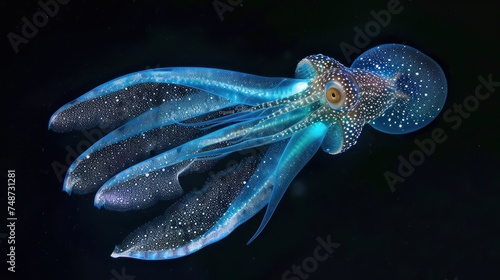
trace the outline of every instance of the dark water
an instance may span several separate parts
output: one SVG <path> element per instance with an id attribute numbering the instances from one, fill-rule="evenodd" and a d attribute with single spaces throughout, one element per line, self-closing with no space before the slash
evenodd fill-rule
<path id="1" fill-rule="evenodd" d="M 497 9 L 487 1 L 403 1 L 398 5 L 389 0 L 371 1 L 245 1 L 218 16 L 211 1 L 78 1 L 61 1 L 45 24 L 40 16 L 38 30 L 25 30 L 30 37 L 9 42 L 10 31 L 22 37 L 24 17 L 31 22 L 41 6 L 35 1 L 0 1 L 3 42 L 1 46 L 3 123 L 1 167 L 5 179 L 1 190 L 0 265 L 2 279 L 356 279 L 499 279 L 500 163 L 498 124 L 498 83 L 481 89 L 481 100 L 474 96 L 481 79 L 500 81 L 499 62 L 499 19 Z M 228 69 L 267 76 L 292 76 L 297 62 L 307 54 L 324 53 L 347 64 L 357 56 L 343 52 L 341 46 L 351 45 L 362 51 L 377 45 L 391 42 L 407 44 L 431 56 L 442 66 L 448 80 L 449 94 L 443 112 L 426 128 L 407 135 L 385 135 L 366 126 L 357 144 L 344 154 L 332 156 L 319 152 L 296 178 L 264 232 L 250 246 L 244 245 L 259 225 L 262 213 L 240 227 L 227 238 L 192 255 L 176 260 L 151 262 L 128 259 L 114 259 L 109 256 L 113 249 L 129 232 L 161 212 L 164 206 L 133 213 L 116 213 L 94 208 L 92 195 L 70 197 L 61 191 L 64 169 L 82 148 L 97 136 L 79 133 L 59 134 L 47 131 L 48 118 L 59 107 L 96 86 L 120 75 L 148 68 L 172 66 L 201 66 Z M 401 158 L 406 159 L 418 148 L 414 141 L 429 141 L 437 130 L 445 138 L 406 178 L 391 189 L 383 176 L 386 171 L 397 173 Z M 8 272 L 9 234 L 7 215 L 7 172 L 14 168 L 16 176 L 15 207 L 15 273 Z M 324 261 L 318 260 L 314 253 L 321 242 L 317 239 L 341 244 Z M 364 30 L 368 24 L 372 36 L 366 42 L 356 41 L 356 27 Z M 375 24 L 375 15 L 382 10 L 390 10 L 391 18 Z"/>

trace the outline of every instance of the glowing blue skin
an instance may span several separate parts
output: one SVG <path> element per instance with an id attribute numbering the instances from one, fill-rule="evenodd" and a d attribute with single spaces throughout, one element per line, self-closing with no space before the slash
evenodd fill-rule
<path id="1" fill-rule="evenodd" d="M 91 146 L 69 168 L 64 184 L 65 192 L 86 193 L 96 191 L 95 206 L 113 210 L 124 211 L 148 207 L 160 200 L 177 198 L 185 192 L 178 179 L 182 175 L 211 170 L 220 159 L 236 152 L 245 155 L 238 165 L 228 167 L 212 175 L 199 191 L 192 191 L 180 198 L 166 210 L 165 214 L 147 223 L 129 235 L 121 245 L 116 247 L 112 256 L 154 260 L 178 258 L 187 255 L 223 238 L 266 206 L 266 212 L 260 227 L 248 243 L 255 239 L 270 219 L 280 200 L 293 179 L 320 147 L 330 154 L 341 153 L 356 143 L 364 124 L 369 123 L 380 131 L 395 134 L 412 132 L 430 123 L 443 107 L 447 90 L 445 77 L 441 69 L 431 58 L 408 46 L 389 44 L 371 49 L 364 53 L 348 68 L 331 58 L 321 55 L 308 56 L 297 65 L 295 78 L 270 78 L 217 69 L 199 68 L 168 68 L 143 71 L 126 75 L 101 85 L 59 109 L 50 119 L 49 128 L 59 132 L 96 127 L 117 128 Z"/>

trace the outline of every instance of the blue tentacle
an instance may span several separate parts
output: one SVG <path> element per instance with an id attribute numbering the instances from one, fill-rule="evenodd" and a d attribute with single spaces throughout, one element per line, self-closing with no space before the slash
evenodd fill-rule
<path id="1" fill-rule="evenodd" d="M 274 100 L 271 96 L 288 97 L 304 89 L 308 83 L 307 79 L 268 78 L 231 71 L 206 68 L 165 68 L 138 72 L 123 76 L 102 85 L 64 106 L 54 113 L 49 122 L 49 128 L 61 132 L 73 129 L 83 129 L 98 126 L 110 129 L 125 123 L 125 125 L 115 130 L 93 145 L 76 159 L 70 167 L 66 176 L 63 189 L 67 192 L 87 193 L 94 191 L 104 182 L 119 171 L 145 159 L 153 153 L 161 153 L 169 148 L 205 134 L 218 125 L 226 126 L 231 122 L 241 122 L 258 119 L 280 108 L 279 105 L 271 109 L 263 107 L 252 113 L 251 108 L 241 102 L 249 103 L 254 105 L 258 102 Z M 233 108 L 238 106 L 250 110 L 234 116 L 225 116 L 224 108 Z M 201 116 L 203 120 L 189 126 L 184 121 Z M 90 168 L 102 171 L 98 173 L 85 171 Z M 181 128 L 182 125 L 195 127 L 198 129 Z M 214 124 L 211 126 L 200 127 L 207 124 Z M 173 140 L 168 140 L 170 136 L 175 136 Z M 167 139 L 161 143 L 161 138 Z M 209 117 L 202 116 L 209 113 Z"/>
<path id="2" fill-rule="evenodd" d="M 328 130 L 328 126 L 324 123 L 318 122 L 298 132 L 292 136 L 280 158 L 279 162 L 276 167 L 273 176 L 273 185 L 272 194 L 263 219 L 257 231 L 256 232 L 247 243 L 248 244 L 252 242 L 262 231 L 270 219 L 283 195 L 290 184 L 297 174 L 316 152 L 319 148 Z"/>
<path id="3" fill-rule="evenodd" d="M 154 192 L 154 188 L 146 188 L 153 180 L 157 181 L 158 178 L 166 176 L 163 170 L 169 170 L 173 166 L 184 161 L 198 158 L 213 159 L 220 157 L 233 152 L 264 145 L 284 139 L 289 138 L 289 134 L 279 135 L 280 130 L 284 130 L 299 121 L 308 111 L 301 108 L 302 114 L 292 111 L 274 120 L 273 128 L 277 131 L 266 129 L 266 126 L 258 127 L 256 125 L 260 120 L 251 120 L 225 127 L 205 135 L 199 137 L 162 153 L 156 156 L 143 161 L 125 169 L 106 181 L 96 195 L 95 205 L 99 207 L 103 206 L 108 208 L 108 200 L 112 203 L 117 199 L 116 195 L 107 196 L 108 190 L 123 188 L 130 192 L 130 181 L 133 181 L 136 186 L 132 191 L 148 193 Z M 131 209 L 136 208 L 138 205 L 131 205 Z"/>
<path id="4" fill-rule="evenodd" d="M 127 237 L 121 245 L 115 248 L 112 257 L 127 257 L 151 260 L 157 260 L 178 258 L 194 252 L 225 237 L 237 227 L 252 217 L 268 203 L 271 193 L 274 169 L 282 155 L 289 140 L 287 139 L 270 145 L 263 157 L 255 155 L 244 160 L 238 166 L 219 173 L 206 183 L 201 191 L 188 194 L 166 210 L 165 214 L 142 226 Z"/>
<path id="5" fill-rule="evenodd" d="M 158 86 L 168 84 L 176 90 L 178 85 L 184 91 L 196 92 L 203 91 L 239 104 L 254 105 L 289 97 L 306 89 L 310 83 L 310 79 L 276 78 L 265 77 L 232 71 L 208 68 L 184 67 L 162 68 L 141 71 L 122 76 L 97 87 L 62 107 L 54 113 L 49 122 L 49 129 L 61 132 L 95 126 L 114 126 L 119 123 L 116 119 L 108 120 L 102 118 L 102 113 L 114 115 L 115 112 L 125 109 L 124 116 L 118 116 L 119 120 L 130 119 L 164 102 L 176 100 L 176 96 L 169 96 L 157 99 L 154 94 Z M 93 106 L 109 102 L 110 109 L 96 110 Z M 127 94 L 129 87 L 134 90 L 134 94 L 130 96 L 129 100 L 123 96 Z M 117 108 L 112 102 L 122 104 Z M 142 98 L 143 94 L 151 98 Z M 108 100 L 110 95 L 115 99 Z M 141 97 L 137 98 L 138 93 Z"/>
<path id="6" fill-rule="evenodd" d="M 208 111 L 228 107 L 226 101 L 219 97 L 212 97 L 206 93 L 195 93 L 185 102 L 178 102 L 166 103 L 148 111 L 108 134 L 95 143 L 80 155 L 69 168 L 65 179 L 63 189 L 67 192 L 86 193 L 94 191 L 119 171 L 148 158 L 153 154 L 158 154 L 209 132 L 190 127 L 179 125 L 179 121 L 198 116 Z M 87 169 L 100 170 L 100 172 L 87 172 Z M 180 105 L 185 109 L 179 110 Z"/>

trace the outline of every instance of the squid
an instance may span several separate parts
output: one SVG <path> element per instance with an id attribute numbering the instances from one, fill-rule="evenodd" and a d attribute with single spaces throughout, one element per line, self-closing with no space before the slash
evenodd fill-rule
<path id="1" fill-rule="evenodd" d="M 51 116 L 48 128 L 58 133 L 99 127 L 113 130 L 81 154 L 68 169 L 62 188 L 68 193 L 85 194 L 95 192 L 95 207 L 118 211 L 145 209 L 163 200 L 172 200 L 164 214 L 148 222 L 128 235 L 120 246 L 116 246 L 111 256 L 151 260 L 162 260 L 183 257 L 224 238 L 240 225 L 265 208 L 265 214 L 259 227 L 248 243 L 252 242 L 266 226 L 291 182 L 318 150 L 334 155 L 345 152 L 355 144 L 365 123 L 384 133 L 395 134 L 411 133 L 429 124 L 440 113 L 446 99 L 447 85 L 443 70 L 432 58 L 409 46 L 397 44 L 384 44 L 363 52 L 348 68 L 335 59 L 320 54 L 307 56 L 298 63 L 294 78 L 266 77 L 219 69 L 191 67 L 158 68 L 131 73 L 105 83 L 63 106 Z M 187 175 L 205 178 L 205 183 L 199 186 L 187 186 L 178 179 Z M 224 165 L 229 159 L 236 164 Z"/>

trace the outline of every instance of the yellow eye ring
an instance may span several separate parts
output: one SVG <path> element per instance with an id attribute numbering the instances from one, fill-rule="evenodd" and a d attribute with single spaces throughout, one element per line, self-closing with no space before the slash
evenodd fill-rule
<path id="1" fill-rule="evenodd" d="M 338 88 L 333 87 L 329 87 L 326 93 L 326 97 L 328 101 L 329 102 L 333 104 L 339 103 L 341 100 L 341 93 Z"/>

